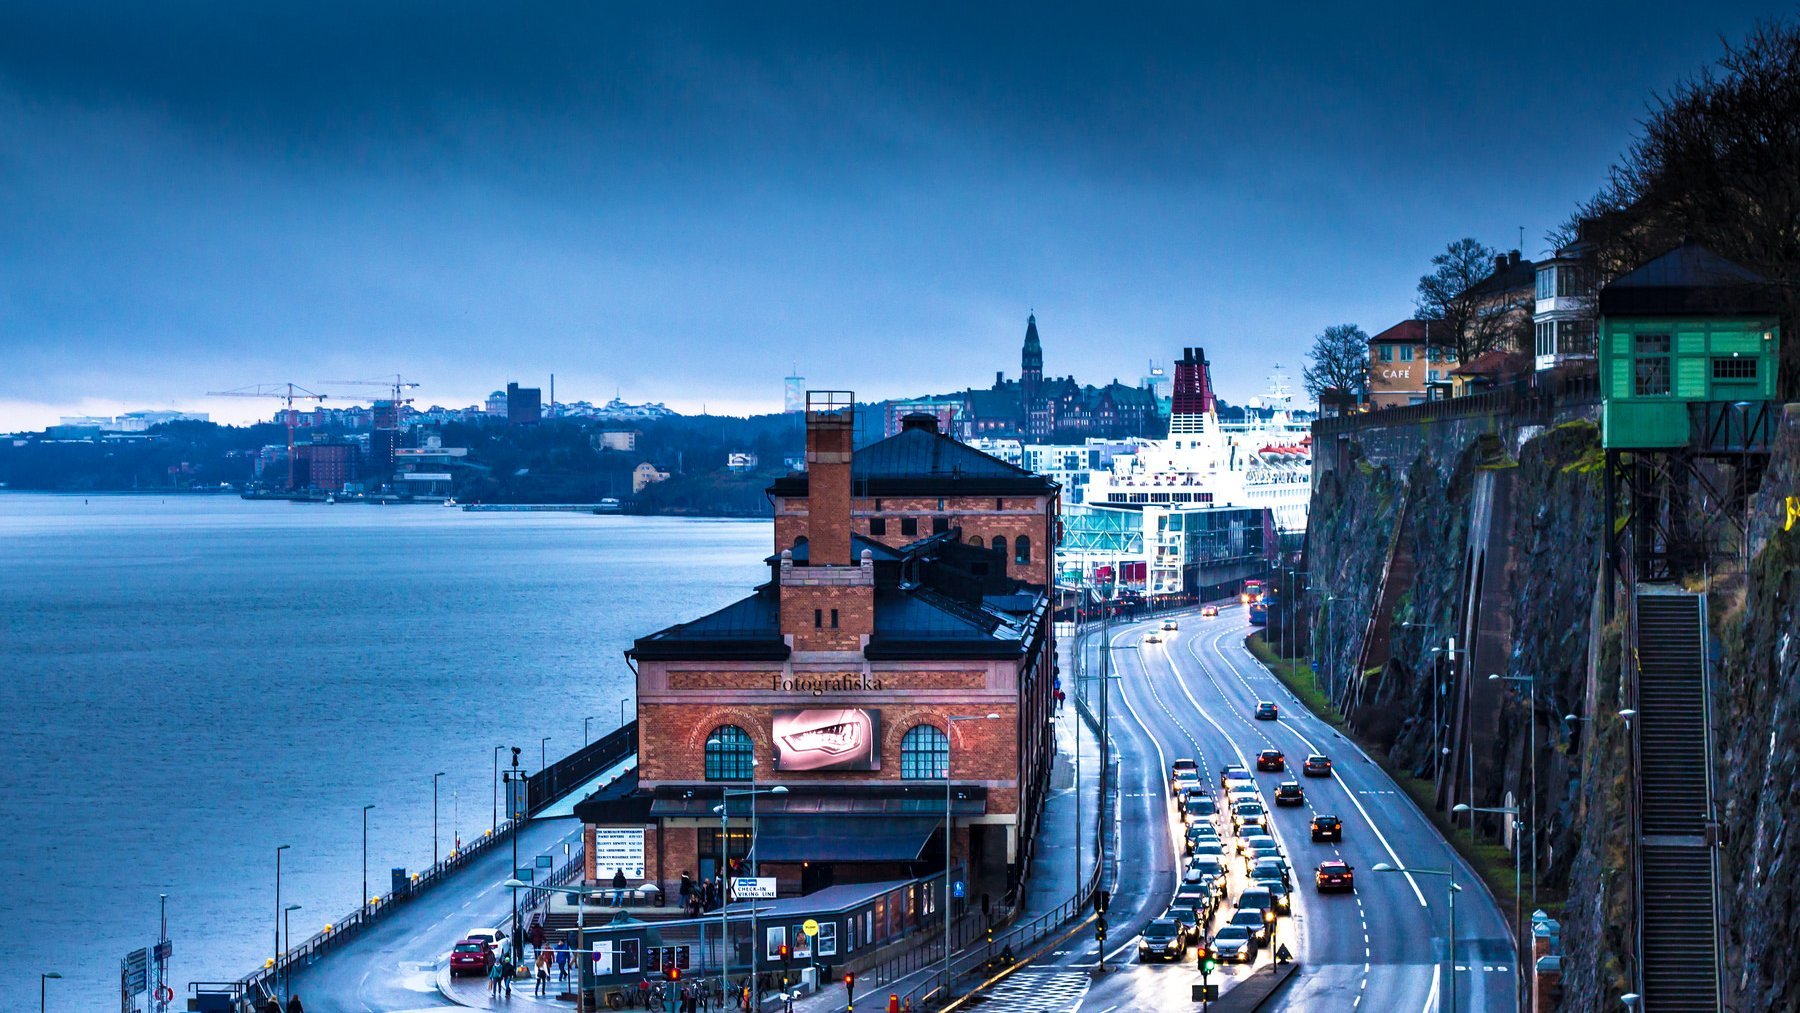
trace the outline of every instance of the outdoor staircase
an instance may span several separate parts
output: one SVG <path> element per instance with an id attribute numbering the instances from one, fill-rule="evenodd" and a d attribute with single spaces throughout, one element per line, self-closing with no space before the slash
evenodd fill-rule
<path id="1" fill-rule="evenodd" d="M 1640 967 L 1646 1013 L 1720 1010 L 1715 852 L 1707 832 L 1712 810 L 1710 783 L 1712 755 L 1707 692 L 1704 597 L 1639 587 L 1635 596 L 1636 615 L 1638 811 L 1639 815 Z"/>

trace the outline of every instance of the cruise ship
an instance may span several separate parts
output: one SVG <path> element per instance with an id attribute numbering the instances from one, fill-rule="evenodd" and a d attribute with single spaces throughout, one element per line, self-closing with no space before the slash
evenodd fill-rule
<path id="1" fill-rule="evenodd" d="M 1278 371 L 1251 422 L 1223 423 L 1218 418 L 1208 363 L 1201 348 L 1187 348 L 1176 366 L 1168 438 L 1137 441 L 1085 475 L 1079 501 L 1065 504 L 1058 557 L 1059 583 L 1068 588 L 1112 585 L 1118 593 L 1149 597 L 1191 596 L 1263 573 L 1284 538 L 1291 544 L 1304 531 L 1310 494 L 1311 440 L 1308 423 L 1293 416 L 1291 393 Z"/>

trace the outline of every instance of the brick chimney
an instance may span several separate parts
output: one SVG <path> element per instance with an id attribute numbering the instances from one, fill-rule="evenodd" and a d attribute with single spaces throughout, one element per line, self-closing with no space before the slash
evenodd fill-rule
<path id="1" fill-rule="evenodd" d="M 847 566 L 851 564 L 851 472 L 854 443 L 854 394 L 847 391 L 808 391 L 806 397 L 806 458 L 808 474 L 807 530 L 809 562 L 812 566 Z"/>

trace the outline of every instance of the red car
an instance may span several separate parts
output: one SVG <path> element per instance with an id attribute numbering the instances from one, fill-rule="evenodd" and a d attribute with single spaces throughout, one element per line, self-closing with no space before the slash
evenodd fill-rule
<path id="1" fill-rule="evenodd" d="M 1303 775 L 1311 777 L 1329 777 L 1332 769 L 1332 761 L 1327 757 L 1321 754 L 1311 754 L 1303 761 Z"/>
<path id="2" fill-rule="evenodd" d="M 1316 888 L 1319 893 L 1338 891 L 1354 892 L 1353 868 L 1341 860 L 1327 860 L 1318 865 L 1316 873 Z"/>
<path id="3" fill-rule="evenodd" d="M 450 973 L 452 977 L 467 973 L 487 975 L 495 956 L 493 952 L 484 942 L 472 938 L 462 940 L 456 943 L 450 955 Z"/>
<path id="4" fill-rule="evenodd" d="M 1260 751 L 1256 763 L 1258 771 L 1265 772 L 1283 772 L 1285 768 L 1285 756 L 1280 750 L 1271 748 Z"/>

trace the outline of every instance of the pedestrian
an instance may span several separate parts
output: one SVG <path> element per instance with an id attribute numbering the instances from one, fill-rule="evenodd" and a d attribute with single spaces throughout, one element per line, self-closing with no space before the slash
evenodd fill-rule
<path id="1" fill-rule="evenodd" d="M 489 982 L 489 996 L 498 998 L 501 991 L 501 980 L 504 973 L 503 966 L 504 962 L 503 955 L 496 953 L 491 961 L 488 974 Z"/>
<path id="2" fill-rule="evenodd" d="M 505 999 L 510 1000 L 512 991 L 513 980 L 515 973 L 515 967 L 508 962 L 503 969 L 502 982 Z"/>
<path id="3" fill-rule="evenodd" d="M 532 925 L 530 932 L 530 940 L 532 944 L 534 954 L 544 950 L 546 934 L 542 921 L 535 921 Z"/>
<path id="4" fill-rule="evenodd" d="M 694 881 L 691 872 L 687 871 L 683 871 L 681 875 L 679 895 L 685 907 L 694 890 Z"/>
<path id="5" fill-rule="evenodd" d="M 537 955 L 536 966 L 536 983 L 534 995 L 539 996 L 546 996 L 549 979 L 550 955 L 547 950 L 540 950 Z"/>
<path id="6" fill-rule="evenodd" d="M 570 971 L 571 955 L 570 948 L 566 940 L 559 942 L 557 949 L 557 961 L 559 973 L 559 981 L 566 984 L 570 978 Z"/>
<path id="7" fill-rule="evenodd" d="M 613 906 L 618 907 L 623 906 L 624 893 L 627 887 L 627 881 L 622 867 L 616 869 L 612 879 L 613 897 Z"/>
<path id="8" fill-rule="evenodd" d="M 291 995 L 287 1004 L 287 1013 L 304 1013 L 304 1009 L 300 999 L 297 995 Z"/>

